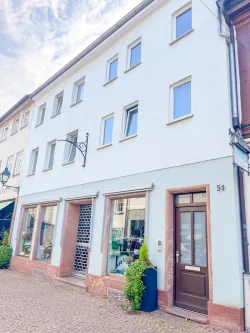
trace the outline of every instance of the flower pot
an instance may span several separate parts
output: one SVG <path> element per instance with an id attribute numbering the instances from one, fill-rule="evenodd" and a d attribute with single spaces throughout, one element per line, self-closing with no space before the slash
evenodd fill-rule
<path id="1" fill-rule="evenodd" d="M 144 272 L 145 277 L 144 275 L 142 278 L 145 288 L 142 299 L 141 311 L 147 312 L 151 312 L 156 310 L 158 309 L 157 288 L 157 269 L 155 268 L 147 268 Z"/>

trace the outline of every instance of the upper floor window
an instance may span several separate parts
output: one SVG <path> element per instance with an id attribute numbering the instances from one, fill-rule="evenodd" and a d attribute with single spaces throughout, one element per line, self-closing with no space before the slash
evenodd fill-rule
<path id="1" fill-rule="evenodd" d="M 84 92 L 85 76 L 74 83 L 73 93 L 72 104 L 75 104 L 83 100 Z"/>
<path id="2" fill-rule="evenodd" d="M 19 128 L 20 118 L 19 117 L 15 119 L 13 124 L 12 133 L 13 134 L 17 132 Z"/>
<path id="3" fill-rule="evenodd" d="M 112 142 L 113 125 L 114 115 L 112 114 L 102 119 L 101 130 L 101 140 L 100 145 L 103 146 L 113 143 Z"/>
<path id="4" fill-rule="evenodd" d="M 30 175 L 35 174 L 36 170 L 37 163 L 39 150 L 38 148 L 31 150 L 31 154 L 29 166 L 29 170 L 28 174 Z"/>
<path id="5" fill-rule="evenodd" d="M 24 112 L 22 122 L 22 127 L 26 126 L 27 125 L 28 125 L 29 118 L 30 112 L 29 110 L 28 110 Z"/>
<path id="6" fill-rule="evenodd" d="M 59 94 L 55 96 L 54 105 L 52 116 L 54 116 L 61 113 L 62 106 L 63 100 L 63 92 L 59 93 Z"/>
<path id="7" fill-rule="evenodd" d="M 129 137 L 134 135 L 137 134 L 137 130 L 138 114 L 138 104 L 136 104 L 133 106 L 125 109 L 125 115 L 124 113 L 125 118 L 124 125 L 124 138 Z"/>
<path id="8" fill-rule="evenodd" d="M 181 118 L 191 115 L 191 79 L 190 77 L 186 79 L 175 84 L 171 87 L 171 91 L 172 109 L 171 111 L 172 115 L 171 120 L 175 120 Z"/>
<path id="9" fill-rule="evenodd" d="M 7 158 L 7 165 L 6 165 L 10 173 L 12 173 L 12 169 L 14 157 L 13 155 Z"/>
<path id="10" fill-rule="evenodd" d="M 43 105 L 38 108 L 37 119 L 36 126 L 41 125 L 44 121 L 45 114 L 46 108 L 46 104 Z"/>
<path id="11" fill-rule="evenodd" d="M 15 165 L 14 174 L 15 175 L 20 173 L 21 164 L 23 155 L 23 153 L 21 152 L 17 154 Z"/>
<path id="12" fill-rule="evenodd" d="M 49 143 L 48 142 L 46 154 L 45 166 L 45 170 L 52 169 L 54 164 L 54 159 L 55 153 L 56 143 L 57 142 L 53 141 Z"/>
<path id="13" fill-rule="evenodd" d="M 107 82 L 111 81 L 117 78 L 118 66 L 118 57 L 116 56 L 114 57 L 110 60 L 108 62 L 108 71 Z"/>
<path id="14" fill-rule="evenodd" d="M 8 129 L 8 125 L 4 127 L 2 131 L 1 140 L 2 141 L 6 139 L 7 139 Z"/>
<path id="15" fill-rule="evenodd" d="M 191 3 L 182 8 L 174 14 L 174 34 L 173 39 L 177 39 L 181 37 L 186 34 L 192 30 L 192 12 Z"/>
<path id="16" fill-rule="evenodd" d="M 128 47 L 128 69 L 132 68 L 141 63 L 141 41 L 140 39 L 136 41 Z"/>
<path id="17" fill-rule="evenodd" d="M 76 147 L 74 144 L 67 142 L 66 143 L 65 147 L 64 160 L 64 164 L 72 162 L 75 160 L 76 151 Z M 78 131 L 74 131 L 74 132 L 68 134 L 67 136 L 67 140 L 68 140 L 76 144 L 77 144 L 78 136 Z"/>

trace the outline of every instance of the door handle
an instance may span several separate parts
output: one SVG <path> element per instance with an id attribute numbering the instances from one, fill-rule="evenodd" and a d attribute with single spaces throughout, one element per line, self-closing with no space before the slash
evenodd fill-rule
<path id="1" fill-rule="evenodd" d="M 179 251 L 176 251 L 176 263 L 179 263 L 179 258 L 180 256 Z"/>

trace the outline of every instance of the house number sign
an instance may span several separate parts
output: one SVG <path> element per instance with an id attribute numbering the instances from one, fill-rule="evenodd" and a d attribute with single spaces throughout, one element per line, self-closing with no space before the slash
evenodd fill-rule
<path id="1" fill-rule="evenodd" d="M 217 185 L 217 191 L 224 191 L 225 189 L 225 185 Z"/>

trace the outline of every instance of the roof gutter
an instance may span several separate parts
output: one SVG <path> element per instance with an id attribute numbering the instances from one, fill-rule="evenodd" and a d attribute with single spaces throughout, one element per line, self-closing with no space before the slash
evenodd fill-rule
<path id="1" fill-rule="evenodd" d="M 118 30 L 134 17 L 152 3 L 156 1 L 157 0 L 144 0 L 137 6 L 120 20 L 103 34 L 73 59 L 55 74 L 39 87 L 33 92 L 30 94 L 31 98 L 35 97 L 35 96 L 48 86 L 63 74 L 71 68 L 77 63 L 84 58 L 91 52 L 106 40 Z"/>

